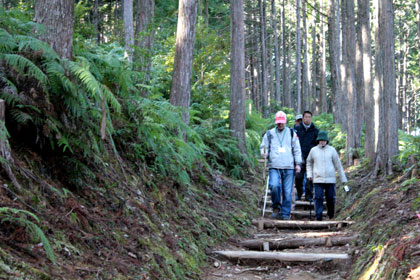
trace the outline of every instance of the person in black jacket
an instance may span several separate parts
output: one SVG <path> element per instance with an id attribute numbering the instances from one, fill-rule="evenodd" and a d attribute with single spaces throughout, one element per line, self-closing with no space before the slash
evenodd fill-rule
<path id="1" fill-rule="evenodd" d="M 303 121 L 300 125 L 295 128 L 300 142 L 303 160 L 302 169 L 300 173 L 296 176 L 295 180 L 295 184 L 297 192 L 297 199 L 300 200 L 302 196 L 303 192 L 303 186 L 304 178 L 306 175 L 306 160 L 308 156 L 310 151 L 313 147 L 317 145 L 317 141 L 316 141 L 318 134 L 318 130 L 312 122 L 312 113 L 309 111 L 305 111 L 303 115 Z M 306 180 L 305 189 L 305 199 L 308 201 L 313 201 L 312 182 Z"/>

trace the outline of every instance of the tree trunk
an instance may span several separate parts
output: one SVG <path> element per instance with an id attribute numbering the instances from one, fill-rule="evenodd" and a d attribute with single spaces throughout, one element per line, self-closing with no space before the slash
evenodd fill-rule
<path id="1" fill-rule="evenodd" d="M 204 11 L 205 21 L 205 25 L 208 29 L 209 25 L 209 1 L 211 0 L 204 0 Z"/>
<path id="2" fill-rule="evenodd" d="M 275 61 L 275 99 L 278 104 L 281 104 L 281 90 L 280 71 L 280 56 L 278 38 L 277 32 L 276 9 L 276 5 L 275 7 L 276 2 L 275 0 L 271 0 L 271 11 L 273 34 L 274 41 Z"/>
<path id="3" fill-rule="evenodd" d="M 286 46 L 286 33 L 285 12 L 286 4 L 285 0 L 283 0 L 282 7 L 282 46 L 283 44 L 282 51 L 283 60 L 282 70 L 283 92 L 284 100 L 284 104 L 285 106 L 290 108 L 291 106 L 291 99 L 288 80 L 288 60 L 289 62 L 288 53 L 288 49 Z"/>
<path id="4" fill-rule="evenodd" d="M 326 52 L 325 25 L 323 21 L 320 22 L 321 31 L 320 42 L 321 45 L 320 66 L 320 113 L 327 113 L 328 108 L 327 105 L 327 93 L 326 72 Z M 324 6 L 322 2 L 321 3 L 320 10 L 323 11 Z"/>
<path id="5" fill-rule="evenodd" d="M 340 108 L 339 112 L 341 113 L 340 119 L 342 122 L 342 130 L 347 132 L 347 105 L 348 101 L 347 94 L 347 79 L 346 72 L 347 54 L 346 56 L 347 50 L 347 39 L 345 35 L 345 31 L 344 30 L 347 25 L 347 20 L 345 0 L 342 0 L 341 8 L 340 15 L 341 13 L 340 19 L 342 19 L 337 21 L 342 25 L 341 40 L 341 46 L 340 44 L 341 50 L 340 70 L 341 80 L 341 96 L 337 99 L 340 103 Z M 345 114 L 342 112 L 346 112 Z"/>
<path id="6" fill-rule="evenodd" d="M 187 125 L 189 122 L 189 111 L 191 88 L 193 53 L 195 33 L 196 13 L 196 0 L 180 0 L 179 3 L 178 20 L 176 42 L 176 47 L 174 61 L 174 67 L 171 87 L 170 100 L 171 105 L 180 106 L 185 107 L 184 120 Z"/>
<path id="7" fill-rule="evenodd" d="M 420 49 L 420 0 L 417 0 L 416 3 L 417 22 L 417 33 L 418 45 L 418 49 Z M 420 68 L 420 55 L 419 57 L 419 70 Z"/>
<path id="8" fill-rule="evenodd" d="M 231 68 L 230 87 L 231 91 L 230 98 L 230 109 L 229 124 L 232 136 L 238 140 L 238 147 L 241 153 L 246 154 L 245 119 L 245 50 L 244 17 L 244 13 L 243 0 L 231 0 Z"/>
<path id="9" fill-rule="evenodd" d="M 154 37 L 153 20 L 154 16 L 155 0 L 137 0 L 136 11 L 136 38 L 135 43 L 136 47 L 134 59 L 135 59 L 138 70 L 143 73 L 141 83 L 148 85 L 150 80 L 151 63 L 152 53 L 153 55 Z M 142 89 L 141 92 L 144 97 L 148 95 L 147 89 Z"/>
<path id="10" fill-rule="evenodd" d="M 357 114 L 355 117 L 356 124 L 355 127 L 355 147 L 361 147 L 362 129 L 364 118 L 364 94 L 365 90 L 364 85 L 363 62 L 364 64 L 363 55 L 363 49 L 362 30 L 361 19 L 366 11 L 362 9 L 364 4 L 365 0 L 358 0 L 358 12 L 356 28 L 355 64 L 356 70 L 355 68 L 356 90 L 355 94 L 356 102 L 356 110 Z M 362 5 L 362 7 L 359 6 Z"/>
<path id="11" fill-rule="evenodd" d="M 306 110 L 309 110 L 310 106 L 309 93 L 309 77 L 308 71 L 309 73 L 308 58 L 308 42 L 307 38 L 308 30 L 307 23 L 306 2 L 307 1 L 303 1 L 302 6 L 302 11 L 303 33 L 303 59 L 302 80 L 302 84 L 303 100 L 302 105 L 303 103 L 303 109 L 302 111 L 298 111 L 298 113 L 301 113 Z"/>
<path id="12" fill-rule="evenodd" d="M 360 30 L 358 33 L 358 43 L 360 46 L 362 57 L 361 61 L 362 67 L 362 86 L 360 90 L 364 99 L 364 108 L 365 138 L 365 155 L 370 159 L 370 163 L 374 163 L 375 157 L 375 138 L 374 129 L 375 131 L 374 122 L 374 101 L 372 77 L 372 64 L 371 43 L 370 12 L 369 1 L 363 0 L 358 0 L 358 25 L 360 26 Z"/>
<path id="13" fill-rule="evenodd" d="M 392 175 L 392 159 L 398 152 L 398 129 L 397 116 L 396 91 L 395 54 L 394 21 L 394 12 L 392 0 L 381 0 L 383 4 L 383 13 L 379 13 L 383 18 L 383 36 L 380 37 L 383 39 L 380 43 L 384 50 L 383 53 L 384 57 L 383 58 L 384 73 L 383 77 L 385 104 L 386 116 L 387 118 L 385 122 L 387 124 L 385 134 L 386 138 L 387 154 L 386 162 L 387 164 L 387 173 Z"/>
<path id="14" fill-rule="evenodd" d="M 43 24 L 45 28 L 45 32 L 37 34 L 40 39 L 48 43 L 58 54 L 62 58 L 70 60 L 72 59 L 73 40 L 73 30 L 74 20 L 73 16 L 74 10 L 74 0 L 52 0 L 48 1 L 44 0 L 35 0 L 34 22 Z"/>
<path id="15" fill-rule="evenodd" d="M 375 174 L 376 176 L 379 169 L 385 174 L 392 174 L 392 157 L 398 153 L 397 107 L 396 104 L 395 74 L 394 47 L 394 14 L 392 0 L 375 0 L 377 16 L 375 23 L 375 45 L 376 49 L 375 68 L 375 101 L 377 118 L 375 117 L 376 124 L 377 154 Z"/>
<path id="16" fill-rule="evenodd" d="M 333 99 L 333 112 L 334 120 L 338 123 L 343 124 L 342 111 L 342 93 L 340 65 L 340 61 L 339 26 L 338 15 L 339 11 L 337 8 L 337 0 L 330 0 L 329 8 L 328 27 L 329 58 L 330 69 L 331 73 L 331 88 Z"/>
<path id="17" fill-rule="evenodd" d="M 133 0 L 124 0 L 123 4 L 124 12 L 123 14 L 124 16 L 123 20 L 124 24 L 124 32 L 125 52 L 125 58 L 127 58 L 129 62 L 132 62 L 133 58 L 134 35 L 133 12 Z"/>
<path id="18" fill-rule="evenodd" d="M 268 116 L 268 94 L 267 89 L 268 91 L 267 79 L 268 81 L 267 74 L 267 61 L 266 38 L 266 32 L 265 9 L 265 0 L 258 0 L 260 15 L 260 28 L 261 60 L 261 75 L 262 81 L 261 85 L 262 103 L 262 108 L 263 116 L 266 117 Z"/>
<path id="19" fill-rule="evenodd" d="M 101 20 L 101 15 L 99 12 L 99 8 L 101 5 L 101 0 L 94 0 L 93 8 L 92 13 L 92 22 L 95 29 L 96 35 L 96 43 L 99 44 L 101 43 Z"/>
<path id="20" fill-rule="evenodd" d="M 355 50 L 355 27 L 354 4 L 354 0 L 343 0 L 343 6 L 346 16 L 345 25 L 343 25 L 343 37 L 345 37 L 346 44 L 346 65 L 345 69 L 346 77 L 347 101 L 347 134 L 346 141 L 347 163 L 349 165 L 353 165 L 354 161 L 353 160 L 357 157 L 355 149 L 359 147 L 356 146 L 356 134 L 357 114 L 358 114 L 356 105 L 357 99 L 357 92 L 355 76 L 355 59 L 356 55 Z"/>
<path id="21" fill-rule="evenodd" d="M 311 95 L 310 93 L 311 99 L 311 106 L 310 108 L 312 112 L 315 112 L 316 108 L 317 80 L 318 82 L 317 75 L 317 58 L 318 60 L 317 53 L 317 47 L 316 26 L 317 24 L 316 17 L 313 17 L 312 36 L 312 64 L 311 85 Z"/>
<path id="22" fill-rule="evenodd" d="M 300 25 L 300 0 L 296 0 L 296 15 L 297 19 L 296 26 L 296 91 L 297 105 L 297 109 L 296 107 L 297 112 L 302 112 L 301 91 L 301 39 L 300 30 L 301 32 Z"/>

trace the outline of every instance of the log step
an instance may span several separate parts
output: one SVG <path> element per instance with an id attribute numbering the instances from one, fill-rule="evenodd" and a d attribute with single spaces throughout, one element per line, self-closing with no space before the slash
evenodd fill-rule
<path id="1" fill-rule="evenodd" d="M 276 238 L 254 239 L 250 239 L 241 241 L 237 244 L 248 249 L 261 251 L 265 250 L 271 250 L 292 249 L 302 247 L 321 246 L 325 246 L 329 247 L 334 246 L 343 246 L 350 243 L 358 237 L 355 234 L 354 236 L 336 237 L 323 237 L 317 238 L 313 237 L 307 238 Z M 268 243 L 268 248 L 266 249 L 264 247 L 264 243 Z"/>
<path id="2" fill-rule="evenodd" d="M 295 201 L 295 209 L 305 209 L 309 210 L 310 208 L 314 209 L 314 202 L 311 203 L 307 201 L 303 201 L 299 200 L 300 201 Z M 266 209 L 271 207 L 272 203 L 271 199 L 266 201 Z M 260 205 L 262 208 L 264 204 L 264 200 L 263 199 L 260 203 Z M 326 207 L 326 203 L 325 200 L 323 204 L 325 208 Z"/>
<path id="3" fill-rule="evenodd" d="M 337 260 L 346 261 L 350 259 L 349 254 L 337 253 L 306 253 L 284 252 L 267 252 L 245 251 L 216 251 L 213 253 L 230 259 L 241 260 L 252 260 L 271 261 L 294 262 L 305 262 L 326 261 Z"/>
<path id="4" fill-rule="evenodd" d="M 266 233 L 254 234 L 252 235 L 252 239 L 261 239 L 267 238 L 265 239 L 294 238 L 304 238 L 313 237 L 344 236 L 348 236 L 349 234 L 343 231 L 307 231 L 309 232 L 305 232 L 285 233 L 286 232 L 278 233 Z"/>
<path id="5" fill-rule="evenodd" d="M 332 229 L 336 228 L 339 229 L 344 226 L 352 224 L 352 221 L 302 221 L 294 220 L 284 221 L 271 219 L 261 218 L 252 220 L 252 225 L 257 225 L 259 229 L 270 228 L 296 229 Z"/>
<path id="6" fill-rule="evenodd" d="M 295 211 L 291 211 L 291 216 L 297 219 L 304 218 L 309 218 L 310 216 L 310 211 L 308 210 L 293 210 Z M 273 212 L 272 209 L 266 209 L 265 213 L 265 217 L 270 217 Z M 314 219 L 315 217 L 315 212 L 313 209 L 311 214 Z M 327 215 L 327 211 L 323 211 L 323 216 L 326 217 Z"/>

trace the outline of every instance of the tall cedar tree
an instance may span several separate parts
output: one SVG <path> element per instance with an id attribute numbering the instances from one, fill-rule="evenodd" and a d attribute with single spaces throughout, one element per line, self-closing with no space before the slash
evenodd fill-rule
<path id="1" fill-rule="evenodd" d="M 240 152 L 246 154 L 245 129 L 245 45 L 244 22 L 244 13 L 243 0 L 231 0 L 231 59 L 230 96 L 230 110 L 229 123 L 232 136 L 238 140 L 238 145 Z"/>
<path id="2" fill-rule="evenodd" d="M 46 29 L 37 34 L 40 39 L 46 42 L 58 53 L 60 57 L 71 60 L 72 58 L 73 43 L 74 9 L 74 0 L 35 0 L 34 22 L 42 24 Z"/>
<path id="3" fill-rule="evenodd" d="M 180 0 L 179 2 L 178 19 L 176 41 L 176 47 L 172 80 L 170 98 L 170 103 L 175 106 L 181 106 L 185 108 L 184 117 L 185 123 L 189 124 L 189 110 L 191 90 L 192 68 L 195 33 L 196 15 L 197 13 L 195 0 Z"/>
<path id="4" fill-rule="evenodd" d="M 123 16 L 124 28 L 125 56 L 128 60 L 128 61 L 132 62 L 133 58 L 134 33 L 133 18 L 133 0 L 124 0 L 123 5 Z"/>

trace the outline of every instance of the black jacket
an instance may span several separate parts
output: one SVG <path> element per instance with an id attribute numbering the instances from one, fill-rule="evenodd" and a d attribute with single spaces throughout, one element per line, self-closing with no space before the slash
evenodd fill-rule
<path id="1" fill-rule="evenodd" d="M 312 122 L 310 126 L 307 130 L 303 124 L 302 122 L 296 129 L 296 132 L 299 138 L 302 154 L 305 163 L 310 151 L 313 147 L 317 145 L 316 139 L 317 139 L 318 134 L 319 130 L 317 129 L 313 123 Z"/>

